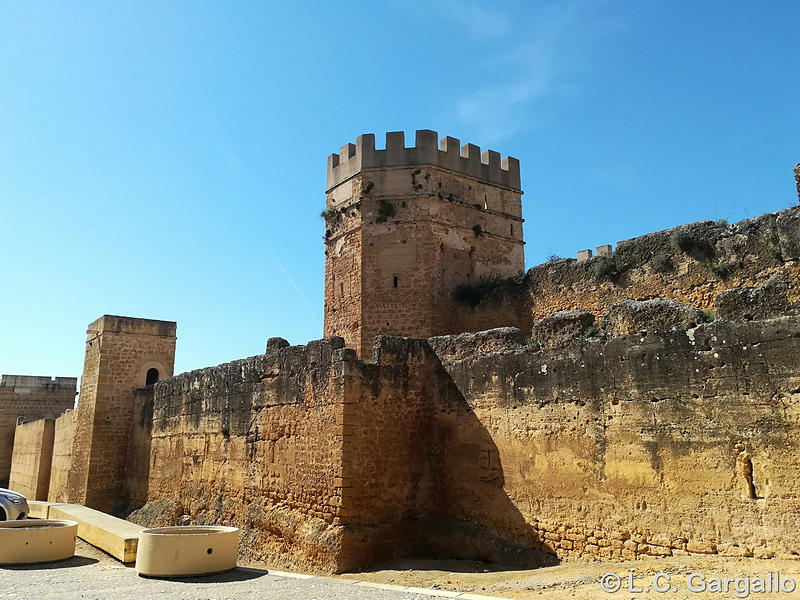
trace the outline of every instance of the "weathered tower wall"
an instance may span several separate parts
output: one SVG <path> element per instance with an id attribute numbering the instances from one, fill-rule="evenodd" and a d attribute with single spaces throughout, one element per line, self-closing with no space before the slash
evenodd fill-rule
<path id="1" fill-rule="evenodd" d="M 385 150 L 375 150 L 374 135 L 364 135 L 329 158 L 326 210 L 326 260 L 325 335 L 340 335 L 362 355 L 368 355 L 376 336 L 386 334 L 421 338 L 463 330 L 453 315 L 455 290 L 461 284 L 474 284 L 524 273 L 519 162 L 489 150 L 481 154 L 479 148 L 469 143 L 459 148 L 459 140 L 445 136 L 439 149 L 437 132 L 417 130 L 414 148 L 405 148 L 403 132 L 387 133 Z"/>
<path id="2" fill-rule="evenodd" d="M 73 447 L 72 463 L 67 482 L 67 499 L 71 501 L 109 512 L 114 512 L 125 488 L 126 454 L 134 407 L 134 390 L 145 387 L 149 370 L 156 369 L 158 378 L 170 377 L 173 372 L 176 337 L 176 323 L 170 322 L 105 315 L 91 324 L 87 332 L 86 351 Z"/>

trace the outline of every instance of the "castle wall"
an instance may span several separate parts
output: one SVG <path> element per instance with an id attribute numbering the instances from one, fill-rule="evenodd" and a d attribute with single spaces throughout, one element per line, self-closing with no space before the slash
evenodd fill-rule
<path id="1" fill-rule="evenodd" d="M 26 422 L 44 418 L 55 418 L 66 410 L 74 407 L 76 392 L 77 378 L 60 377 L 56 378 L 35 376 L 11 375 L 1 375 L 0 380 L 0 487 L 5 487 L 10 475 L 15 431 L 19 416 Z"/>
<path id="2" fill-rule="evenodd" d="M 383 338 L 376 348 L 376 363 L 358 360 L 353 349 L 345 349 L 341 337 L 297 347 L 274 348 L 264 355 L 172 377 L 153 386 L 153 423 L 147 503 L 128 518 L 147 526 L 181 523 L 232 523 L 242 528 L 241 555 L 247 559 L 325 572 L 352 570 L 381 559 L 411 553 L 415 535 L 408 520 L 428 513 L 435 497 L 431 456 L 432 408 L 437 382 L 431 371 L 437 363 L 425 341 Z"/>
<path id="3" fill-rule="evenodd" d="M 719 291 L 741 286 L 761 286 L 776 272 L 786 271 L 793 280 L 791 293 L 797 296 L 800 283 L 800 207 L 794 207 L 730 225 L 705 221 L 645 235 L 618 243 L 615 251 L 610 257 L 598 257 L 581 262 L 566 258 L 532 267 L 521 280 L 501 282 L 471 289 L 472 295 L 453 305 L 453 321 L 459 326 L 452 331 L 478 331 L 501 326 L 514 326 L 528 333 L 535 321 L 560 310 L 585 310 L 601 318 L 612 303 L 627 299 L 668 298 L 706 310 L 714 310 L 714 298 Z"/>
<path id="4" fill-rule="evenodd" d="M 72 466 L 72 453 L 78 413 L 73 409 L 56 418 L 54 426 L 54 436 L 49 488 L 47 496 L 47 500 L 51 502 L 67 502 L 67 478 Z"/>
<path id="5" fill-rule="evenodd" d="M 333 525 L 342 504 L 342 382 L 341 337 L 297 347 L 271 349 L 270 353 L 184 374 L 156 383 L 154 391 L 148 503 L 129 518 L 146 525 L 181 522 L 234 524 L 242 528 L 239 551 L 250 560 L 268 560 L 277 564 L 336 570 L 341 541 L 341 530 Z"/>
<path id="6" fill-rule="evenodd" d="M 9 487 L 31 500 L 47 500 L 50 476 L 54 437 L 54 419 L 40 419 L 32 422 L 18 425 L 16 429 L 15 436 Z"/>
<path id="7" fill-rule="evenodd" d="M 624 314 L 598 333 L 536 349 L 518 329 L 504 329 L 419 340 L 380 337 L 370 360 L 360 359 L 338 339 L 324 340 L 303 347 L 273 348 L 268 354 L 173 377 L 154 386 L 153 423 L 147 503 L 130 518 L 148 526 L 181 523 L 234 523 L 243 529 L 242 555 L 248 559 L 327 572 L 351 570 L 395 556 L 428 555 L 494 560 L 525 567 L 551 564 L 556 558 L 615 559 L 695 553 L 770 557 L 792 555 L 800 545 L 800 497 L 792 465 L 797 461 L 800 418 L 800 369 L 795 359 L 800 349 L 800 316 L 778 316 L 763 320 L 717 321 L 687 328 L 642 319 L 643 307 L 631 307 L 632 329 L 648 332 L 613 336 L 625 324 Z M 759 304 L 757 293 L 741 289 L 746 312 Z"/>
<path id="8" fill-rule="evenodd" d="M 450 402 L 451 410 L 438 411 L 442 505 L 446 515 L 477 524 L 515 543 L 565 557 L 597 559 L 629 559 L 644 555 L 676 555 L 688 552 L 765 557 L 796 553 L 800 547 L 800 498 L 796 468 L 800 414 L 800 368 L 796 360 L 800 346 L 800 318 L 782 317 L 764 321 L 709 323 L 693 329 L 622 336 L 606 340 L 577 340 L 564 349 L 534 351 L 514 329 L 430 339 L 431 343 L 467 405 Z"/>

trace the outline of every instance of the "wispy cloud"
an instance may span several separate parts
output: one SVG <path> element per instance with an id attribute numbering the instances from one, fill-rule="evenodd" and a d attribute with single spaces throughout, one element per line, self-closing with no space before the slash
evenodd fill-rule
<path id="1" fill-rule="evenodd" d="M 278 257 L 271 248 L 269 251 L 275 264 L 284 276 L 287 281 L 294 290 L 306 308 L 310 317 L 318 326 L 320 331 L 322 328 L 322 321 L 319 314 L 314 309 L 303 291 L 286 269 Z"/>
<path id="2" fill-rule="evenodd" d="M 463 26 L 471 35 L 477 38 L 489 38 L 505 35 L 511 31 L 510 15 L 496 10 L 490 10 L 483 7 L 475 0 L 470 2 L 451 0 L 443 4 L 449 18 Z"/>
<path id="3" fill-rule="evenodd" d="M 477 31 L 485 36 L 498 36 L 508 40 L 502 51 L 489 56 L 478 66 L 476 77 L 488 83 L 466 93 L 456 104 L 458 117 L 466 124 L 477 129 L 486 141 L 496 142 L 544 118 L 536 113 L 537 103 L 551 95 L 577 89 L 576 81 L 582 65 L 591 59 L 592 48 L 603 37 L 618 26 L 608 15 L 601 14 L 604 4 L 597 2 L 564 2 L 548 6 L 539 5 L 533 15 L 526 14 L 524 18 L 511 11 L 504 13 L 487 11 L 472 2 L 466 10 L 462 9 L 453 20 L 475 37 Z"/>

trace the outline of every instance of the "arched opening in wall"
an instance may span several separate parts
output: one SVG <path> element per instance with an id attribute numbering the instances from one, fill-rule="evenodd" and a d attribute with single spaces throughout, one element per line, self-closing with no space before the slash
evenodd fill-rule
<path id="1" fill-rule="evenodd" d="M 149 368 L 146 374 L 146 380 L 145 385 L 149 386 L 155 383 L 159 380 L 159 371 L 154 368 Z"/>

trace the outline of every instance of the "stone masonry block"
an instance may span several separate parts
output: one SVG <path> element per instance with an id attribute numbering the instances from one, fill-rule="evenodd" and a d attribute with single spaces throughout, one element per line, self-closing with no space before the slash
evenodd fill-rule
<path id="1" fill-rule="evenodd" d="M 532 338 L 543 349 L 566 347 L 575 339 L 583 335 L 586 331 L 595 321 L 595 317 L 590 312 L 575 310 L 567 310 L 557 312 L 536 322 L 533 327 Z"/>
<path id="2" fill-rule="evenodd" d="M 602 319 L 605 330 L 614 335 L 625 335 L 650 331 L 664 331 L 674 329 L 688 329 L 702 323 L 704 319 L 701 311 L 695 307 L 691 307 L 676 301 L 657 298 L 642 301 L 634 300 L 626 300 L 612 304 Z"/>

